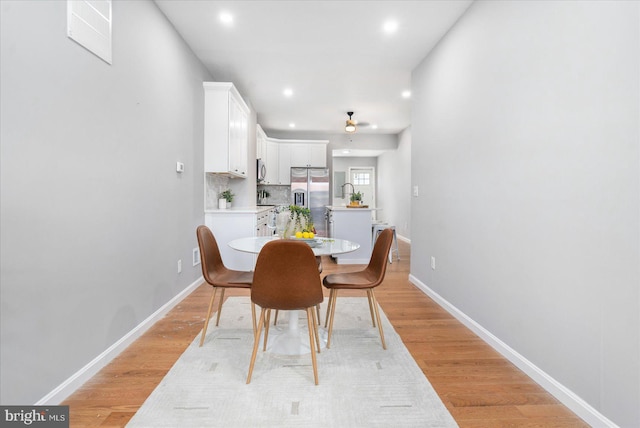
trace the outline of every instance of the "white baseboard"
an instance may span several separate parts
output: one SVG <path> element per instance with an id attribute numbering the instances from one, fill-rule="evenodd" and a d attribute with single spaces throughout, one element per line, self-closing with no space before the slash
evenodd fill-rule
<path id="1" fill-rule="evenodd" d="M 58 405 L 97 373 L 150 328 L 154 324 L 165 315 L 203 282 L 203 277 L 201 276 L 177 295 L 161 307 L 115 343 L 49 393 L 39 400 L 35 405 Z"/>
<path id="2" fill-rule="evenodd" d="M 409 275 L 409 281 L 427 295 L 497 351 L 520 369 L 551 394 L 585 421 L 593 427 L 616 428 L 618 426 L 600 413 L 581 398 L 531 362 L 506 344 L 468 316 L 412 275 Z"/>

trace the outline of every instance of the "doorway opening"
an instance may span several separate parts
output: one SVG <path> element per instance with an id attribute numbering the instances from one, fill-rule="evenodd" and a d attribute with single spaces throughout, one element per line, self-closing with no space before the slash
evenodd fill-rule
<path id="1" fill-rule="evenodd" d="M 372 209 L 376 208 L 376 188 L 375 167 L 349 167 L 349 181 L 353 184 L 355 192 L 360 192 L 362 195 L 362 204 L 367 205 Z M 372 220 L 376 220 L 376 211 L 372 210 Z"/>

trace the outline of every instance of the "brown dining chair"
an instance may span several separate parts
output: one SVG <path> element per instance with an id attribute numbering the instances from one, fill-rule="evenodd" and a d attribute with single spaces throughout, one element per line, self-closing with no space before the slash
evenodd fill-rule
<path id="1" fill-rule="evenodd" d="M 277 240 L 266 243 L 260 252 L 257 259 L 251 291 L 251 299 L 252 303 L 261 307 L 261 313 L 258 319 L 257 330 L 254 335 L 254 345 L 246 384 L 250 383 L 258 349 L 262 328 L 265 327 L 265 335 L 264 339 L 265 347 L 267 342 L 270 310 L 306 310 L 310 346 L 315 384 L 318 385 L 318 379 L 316 355 L 320 348 L 317 326 L 317 322 L 314 307 L 323 301 L 323 293 L 316 259 L 313 252 L 307 243 L 288 240 Z"/>
<path id="2" fill-rule="evenodd" d="M 318 268 L 318 273 L 321 274 L 323 270 L 322 260 L 321 256 L 316 256 L 316 260 Z M 320 307 L 319 303 L 316 307 L 317 316 L 318 324 L 320 321 Z M 277 324 L 279 312 L 276 309 L 275 313 L 273 325 L 275 326 Z"/>
<path id="3" fill-rule="evenodd" d="M 199 347 L 203 345 L 214 302 L 218 289 L 221 288 L 221 293 L 217 311 L 216 326 L 219 325 L 220 316 L 226 288 L 233 288 L 250 289 L 253 278 L 252 272 L 234 270 L 226 268 L 223 262 L 215 237 L 209 228 L 204 225 L 197 226 L 197 237 L 200 253 L 202 271 L 205 281 L 213 287 L 213 291 L 203 329 Z M 254 333 L 256 330 L 255 306 L 252 303 L 251 307 L 253 327 Z"/>
<path id="4" fill-rule="evenodd" d="M 388 257 L 393 238 L 393 231 L 387 228 L 382 231 L 375 243 L 369 263 L 365 269 L 360 271 L 354 272 L 330 274 L 326 276 L 323 281 L 323 285 L 330 290 L 330 293 L 325 321 L 329 324 L 327 343 L 327 348 L 330 348 L 330 344 L 334 320 L 337 296 L 339 290 L 366 290 L 373 325 L 378 327 L 383 349 L 386 349 L 383 330 L 381 325 L 378 306 L 373 289 L 378 286 L 383 282 L 386 271 Z"/>

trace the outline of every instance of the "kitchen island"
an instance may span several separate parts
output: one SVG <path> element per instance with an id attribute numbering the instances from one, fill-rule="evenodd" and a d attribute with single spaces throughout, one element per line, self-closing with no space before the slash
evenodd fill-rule
<path id="1" fill-rule="evenodd" d="M 356 251 L 345 254 L 335 255 L 336 262 L 339 264 L 369 264 L 372 248 L 371 242 L 372 238 L 372 208 L 351 208 L 344 206 L 327 206 L 329 223 L 329 236 L 333 238 L 345 239 L 360 244 L 360 248 Z"/>

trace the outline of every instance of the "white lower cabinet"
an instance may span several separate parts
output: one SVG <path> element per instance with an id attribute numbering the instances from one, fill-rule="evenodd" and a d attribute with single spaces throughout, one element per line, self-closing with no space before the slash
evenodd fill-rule
<path id="1" fill-rule="evenodd" d="M 268 225 L 269 225 L 269 221 L 272 216 L 275 216 L 275 209 L 271 209 L 259 212 L 256 216 L 256 236 L 268 236 L 274 233 L 275 229 L 270 229 Z M 271 223 L 275 225 L 275 221 Z"/>
<path id="2" fill-rule="evenodd" d="M 255 266 L 256 256 L 252 254 L 240 252 L 229 247 L 228 243 L 235 239 L 254 236 L 267 236 L 272 232 L 267 226 L 270 212 L 275 211 L 272 207 L 259 207 L 255 209 L 240 209 L 218 210 L 205 213 L 205 223 L 212 231 L 217 242 L 224 263 L 227 268 L 231 269 L 248 271 L 253 270 Z"/>

